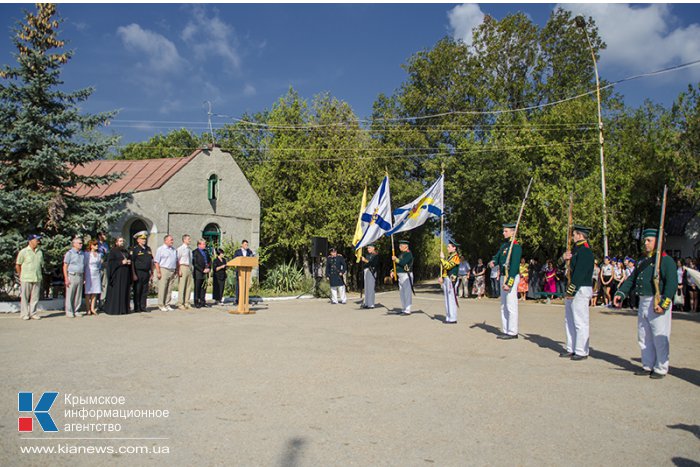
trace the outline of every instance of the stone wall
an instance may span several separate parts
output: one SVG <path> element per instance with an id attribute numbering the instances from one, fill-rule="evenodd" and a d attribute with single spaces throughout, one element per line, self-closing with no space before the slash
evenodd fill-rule
<path id="1" fill-rule="evenodd" d="M 239 241 L 246 238 L 255 251 L 259 245 L 260 215 L 260 202 L 259 198 L 230 154 L 222 151 L 218 147 L 210 150 L 202 151 L 159 189 L 135 193 L 132 200 L 124 208 L 124 214 L 110 229 L 112 236 L 121 235 L 127 236 L 132 222 L 137 218 L 145 221 L 150 231 L 149 244 L 154 249 L 161 245 L 165 234 L 170 232 L 175 238 L 175 247 L 180 244 L 181 236 L 186 233 L 193 237 L 194 243 L 202 234 L 203 229 L 212 222 L 220 227 L 222 241 Z M 219 177 L 217 200 L 212 202 L 208 198 L 208 180 L 213 173 Z"/>

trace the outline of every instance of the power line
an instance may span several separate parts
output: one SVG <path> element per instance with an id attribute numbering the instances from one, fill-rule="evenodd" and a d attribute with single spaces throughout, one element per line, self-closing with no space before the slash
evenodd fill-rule
<path id="1" fill-rule="evenodd" d="M 266 159 L 258 158 L 254 160 L 243 158 L 236 161 L 280 164 L 291 162 L 323 162 L 391 159 L 406 158 L 452 157 L 460 154 L 508 151 L 543 148 L 556 146 L 563 147 L 586 146 L 594 143 L 588 140 L 577 140 L 565 142 L 554 142 L 539 144 L 481 147 L 477 148 L 455 149 L 447 151 L 443 148 L 422 148 L 439 151 L 426 154 L 402 154 L 347 157 L 331 157 L 323 158 L 315 157 L 286 159 Z M 248 152 L 270 152 L 281 151 L 314 152 L 335 151 L 339 149 L 327 148 L 253 148 Z M 416 148 L 389 148 L 385 150 L 400 152 L 411 151 Z M 359 153 L 368 152 L 370 148 L 345 148 Z M 238 152 L 241 148 L 221 148 L 233 152 Z M 163 148 L 153 147 L 157 149 L 174 149 L 172 148 Z M 183 147 L 175 149 L 193 149 Z"/>
<path id="2" fill-rule="evenodd" d="M 386 121 L 395 122 L 408 122 L 457 115 L 495 115 L 536 110 L 545 108 L 557 105 L 591 95 L 597 92 L 595 89 L 590 91 L 555 101 L 536 105 L 512 109 L 482 110 L 484 111 L 454 111 L 422 116 L 388 118 L 384 119 L 380 118 L 370 120 L 364 119 L 359 119 L 355 122 L 362 123 L 373 123 Z M 688 62 L 670 67 L 627 77 L 610 83 L 600 88 L 606 89 L 622 83 L 646 77 L 655 76 L 674 71 L 691 67 L 700 64 L 700 59 L 694 61 Z M 257 127 L 262 127 L 272 129 L 285 129 L 285 126 L 277 126 L 246 120 L 236 117 L 219 114 L 213 116 L 224 118 L 228 118 L 239 123 Z M 346 125 L 346 123 L 333 123 L 327 124 L 296 126 L 290 124 L 290 128 L 317 126 L 318 127 L 330 127 L 342 125 Z"/>
<path id="3" fill-rule="evenodd" d="M 399 126 L 379 128 L 343 128 L 344 133 L 370 133 L 387 132 L 400 133 L 421 131 L 430 132 L 459 131 L 481 133 L 495 131 L 515 132 L 524 130 L 539 131 L 578 131 L 597 130 L 597 126 L 589 121 L 584 123 L 520 125 L 467 125 L 463 126 L 446 124 L 404 127 Z M 116 128 L 133 128 L 144 129 L 145 123 L 149 129 L 168 129 L 180 127 L 177 123 L 173 125 L 152 125 L 150 121 L 133 120 L 134 124 L 124 124 L 125 120 L 121 120 L 109 125 Z M 213 125 L 218 129 L 224 129 L 228 132 L 245 133 L 259 130 L 241 127 L 227 127 L 223 125 Z M 278 127 L 263 130 L 306 131 L 324 129 L 317 127 L 305 128 L 299 127 L 282 129 Z M 188 129 L 197 130 L 209 130 L 205 123 L 199 122 L 195 125 L 189 125 Z"/>

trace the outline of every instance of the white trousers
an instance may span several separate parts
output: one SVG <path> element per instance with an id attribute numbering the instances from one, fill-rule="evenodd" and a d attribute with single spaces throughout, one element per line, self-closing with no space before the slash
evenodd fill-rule
<path id="1" fill-rule="evenodd" d="M 638 312 L 638 342 L 641 349 L 641 355 L 642 365 L 645 370 L 652 370 L 659 374 L 667 374 L 669 367 L 670 337 L 671 332 L 672 312 L 671 307 L 663 314 L 657 314 L 654 310 L 654 296 L 640 296 Z"/>
<path id="2" fill-rule="evenodd" d="M 331 299 L 332 303 L 337 304 L 338 302 L 338 296 L 340 296 L 340 302 L 344 304 L 346 303 L 347 299 L 346 297 L 345 286 L 339 286 L 335 287 L 331 287 Z"/>
<path id="3" fill-rule="evenodd" d="M 445 306 L 446 313 L 445 320 L 447 322 L 457 322 L 457 302 L 454 285 L 449 278 L 445 277 L 443 281 L 442 287 L 444 292 Z"/>
<path id="4" fill-rule="evenodd" d="M 503 288 L 505 277 L 503 274 L 500 279 L 500 304 L 502 324 L 502 333 L 510 335 L 518 335 L 518 299 L 517 290 L 520 279 L 520 275 L 516 275 L 510 291 L 506 292 Z"/>
<path id="5" fill-rule="evenodd" d="M 412 293 L 411 282 L 413 278 L 412 273 L 400 272 L 398 274 L 398 280 L 402 309 L 403 313 L 410 313 L 412 304 Z"/>
<path id="6" fill-rule="evenodd" d="M 375 307 L 375 279 L 372 273 L 368 267 L 364 271 L 364 305 L 367 307 Z"/>
<path id="7" fill-rule="evenodd" d="M 592 287 L 580 287 L 573 298 L 567 298 L 565 301 L 565 314 L 566 348 L 567 352 L 586 357 L 589 353 L 589 305 L 592 294 Z"/>

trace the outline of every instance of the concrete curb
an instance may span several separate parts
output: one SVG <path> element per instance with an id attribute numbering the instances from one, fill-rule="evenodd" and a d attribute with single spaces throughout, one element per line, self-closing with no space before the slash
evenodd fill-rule
<path id="1" fill-rule="evenodd" d="M 49 311 L 64 310 L 65 298 L 56 298 L 58 299 L 39 300 L 37 307 L 37 311 Z M 251 303 L 260 303 L 301 299 L 310 299 L 315 298 L 311 295 L 306 294 L 299 296 L 265 297 L 254 296 L 249 298 Z M 20 301 L 15 302 L 0 302 L 0 313 L 20 313 Z M 156 306 L 158 302 L 157 298 L 150 298 L 146 301 L 148 306 Z M 173 291 L 171 301 L 176 302 L 178 297 L 178 293 Z M 226 298 L 224 301 L 225 304 L 233 304 L 233 298 Z M 207 300 L 212 300 L 212 294 L 206 294 Z"/>

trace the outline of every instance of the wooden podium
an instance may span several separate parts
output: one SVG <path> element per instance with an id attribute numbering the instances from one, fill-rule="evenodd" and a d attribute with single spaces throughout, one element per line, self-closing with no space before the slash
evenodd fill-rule
<path id="1" fill-rule="evenodd" d="M 251 311 L 249 308 L 249 291 L 251 283 L 251 277 L 252 269 L 258 266 L 258 257 L 253 257 L 239 256 L 228 262 L 227 266 L 232 267 L 236 267 L 238 272 L 238 288 L 239 292 L 237 309 L 228 311 L 232 314 L 255 314 L 255 311 Z"/>

